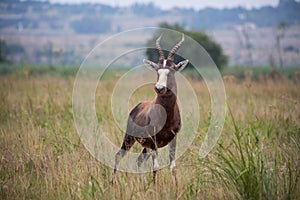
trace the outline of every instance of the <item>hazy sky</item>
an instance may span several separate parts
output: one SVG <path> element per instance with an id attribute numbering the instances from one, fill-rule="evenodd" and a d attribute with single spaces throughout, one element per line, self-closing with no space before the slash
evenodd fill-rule
<path id="1" fill-rule="evenodd" d="M 278 4 L 279 0 L 151 0 L 98 0 L 49 0 L 50 2 L 61 3 L 79 3 L 83 2 L 100 3 L 108 4 L 114 6 L 118 5 L 119 6 L 124 6 L 132 4 L 136 2 L 143 3 L 153 2 L 156 5 L 164 9 L 168 9 L 175 6 L 182 7 L 199 9 L 207 7 L 222 8 L 230 8 L 240 6 L 248 8 L 256 8 L 267 5 L 275 6 Z"/>

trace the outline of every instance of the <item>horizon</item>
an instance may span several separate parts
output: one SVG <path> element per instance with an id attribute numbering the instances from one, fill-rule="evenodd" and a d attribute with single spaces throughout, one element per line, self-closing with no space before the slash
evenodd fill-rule
<path id="1" fill-rule="evenodd" d="M 164 1 L 156 0 L 122 0 L 124 1 L 118 0 L 63 0 L 35 0 L 37 1 L 48 2 L 52 3 L 65 4 L 71 4 L 69 5 L 76 4 L 88 3 L 95 4 L 103 4 L 108 5 L 114 7 L 125 7 L 133 5 L 137 3 L 140 4 L 147 4 L 152 3 L 156 6 L 163 10 L 167 10 L 171 9 L 175 7 L 179 7 L 188 9 L 192 9 L 199 10 L 207 8 L 226 9 L 241 7 L 247 9 L 255 9 L 260 8 L 266 6 L 270 6 L 274 7 L 278 5 L 280 0 L 256 0 L 252 1 L 244 0 L 233 0 L 229 2 L 221 0 L 212 0 L 214 1 L 205 0 L 199 3 L 199 0 L 191 0 L 183 2 L 184 1 L 174 1 L 168 0 Z"/>

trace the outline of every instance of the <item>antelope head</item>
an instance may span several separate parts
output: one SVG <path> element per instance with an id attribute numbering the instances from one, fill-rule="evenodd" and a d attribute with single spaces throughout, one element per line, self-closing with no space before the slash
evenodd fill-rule
<path id="1" fill-rule="evenodd" d="M 177 64 L 174 63 L 174 57 L 176 53 L 183 43 L 184 41 L 184 36 L 182 33 L 182 38 L 172 49 L 169 53 L 167 59 L 164 58 L 164 54 L 160 45 L 160 43 L 161 35 L 156 41 L 156 49 L 158 50 L 159 56 L 159 62 L 155 63 L 151 61 L 145 59 L 143 60 L 144 64 L 151 66 L 152 68 L 156 70 L 157 74 L 157 81 L 154 88 L 157 94 L 159 95 L 163 95 L 171 91 L 176 94 L 176 89 L 175 72 L 183 70 L 187 65 L 188 64 L 188 60 L 186 60 L 182 61 Z"/>

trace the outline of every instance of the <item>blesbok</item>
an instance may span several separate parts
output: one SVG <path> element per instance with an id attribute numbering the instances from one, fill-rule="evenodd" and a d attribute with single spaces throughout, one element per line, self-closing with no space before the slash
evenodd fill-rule
<path id="1" fill-rule="evenodd" d="M 142 164 L 152 155 L 153 165 L 153 174 L 154 182 L 159 165 L 157 158 L 157 149 L 165 146 L 169 144 L 169 150 L 170 168 L 172 175 L 176 181 L 176 175 L 174 170 L 175 164 L 176 136 L 181 127 L 181 121 L 180 114 L 177 102 L 177 87 L 175 77 L 175 72 L 184 69 L 188 63 L 188 60 L 181 61 L 177 64 L 174 63 L 174 58 L 175 54 L 183 43 L 184 41 L 184 35 L 182 35 L 182 39 L 173 47 L 166 60 L 160 44 L 161 35 L 156 41 L 156 45 L 159 55 L 159 61 L 157 64 L 151 61 L 144 59 L 143 61 L 145 65 L 148 65 L 157 71 L 157 82 L 155 85 L 154 89 L 157 94 L 156 98 L 152 101 L 144 101 L 135 106 L 131 112 L 128 119 L 126 133 L 121 147 L 115 156 L 115 164 L 113 178 L 113 182 L 118 169 L 120 160 L 124 157 L 137 140 L 142 145 L 143 149 L 137 160 L 138 169 L 140 169 Z"/>

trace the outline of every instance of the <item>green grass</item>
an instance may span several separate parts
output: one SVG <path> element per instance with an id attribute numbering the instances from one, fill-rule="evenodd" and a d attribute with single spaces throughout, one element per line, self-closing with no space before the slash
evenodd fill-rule
<path id="1" fill-rule="evenodd" d="M 258 81 L 259 81 L 264 78 L 275 79 L 273 80 L 279 79 L 283 76 L 291 80 L 295 80 L 295 74 L 298 70 L 299 72 L 299 67 L 287 67 L 281 68 L 261 67 L 249 67 L 234 66 L 230 67 L 227 67 L 222 70 L 222 75 L 224 76 L 233 75 L 239 80 L 244 80 L 249 72 L 251 75 L 253 80 Z"/>
<path id="2" fill-rule="evenodd" d="M 24 62 L 23 64 L 19 64 L 5 63 L 1 62 L 0 65 L 0 76 L 12 75 L 17 76 L 25 77 L 30 76 L 49 76 L 70 77 L 75 76 L 80 66 L 66 66 L 36 65 Z M 247 74 L 251 74 L 252 80 L 258 81 L 264 78 L 278 79 L 283 76 L 295 81 L 295 74 L 299 71 L 299 67 L 269 68 L 271 67 L 251 67 L 233 66 L 222 68 L 221 74 L 224 76 L 228 76 L 233 75 L 237 80 L 242 81 L 246 78 Z M 118 78 L 118 75 L 127 72 L 130 68 L 121 68 L 115 69 L 109 68 L 104 72 L 105 79 Z M 187 69 L 183 71 L 183 74 L 193 79 L 201 79 L 201 75 L 193 69 Z M 94 69 L 97 70 L 97 68 Z"/>
<path id="3" fill-rule="evenodd" d="M 72 94 L 74 75 L 38 75 L 22 73 L 17 70 L 7 75 L 1 75 L 0 81 L 0 199 L 177 199 L 300 199 L 300 186 L 299 182 L 300 172 L 300 99 L 299 83 L 287 78 L 282 78 L 278 82 L 266 76 L 263 82 L 253 82 L 254 78 L 249 76 L 247 80 L 231 81 L 225 81 L 227 97 L 228 114 L 220 140 L 211 153 L 205 159 L 200 159 L 198 153 L 208 127 L 210 118 L 210 98 L 205 83 L 192 79 L 190 81 L 199 99 L 200 115 L 200 124 L 198 133 L 193 143 L 185 154 L 177 160 L 176 166 L 178 179 L 178 188 L 174 188 L 168 167 L 159 171 L 157 185 L 150 182 L 151 174 L 146 175 L 148 182 L 145 187 L 139 175 L 120 172 L 117 177 L 117 184 L 113 186 L 110 183 L 113 170 L 99 162 L 90 155 L 81 142 L 73 123 Z M 116 145 L 120 145 L 123 135 L 116 125 L 111 123 L 105 123 L 105 119 L 112 119 L 109 107 L 110 101 L 110 92 L 120 75 L 124 71 L 108 71 L 103 83 L 104 87 L 97 91 L 96 98 L 104 97 L 96 101 L 97 115 L 105 129 L 109 131 L 108 136 Z M 134 93 L 130 101 L 131 107 L 144 98 L 155 98 L 151 87 L 145 86 Z M 141 150 L 137 144 L 133 150 Z"/>
<path id="4" fill-rule="evenodd" d="M 231 142 L 225 145 L 220 143 L 214 155 L 216 158 L 204 163 L 210 170 L 223 184 L 227 189 L 236 191 L 236 198 L 249 199 L 275 199 L 279 197 L 282 199 L 295 199 L 299 197 L 297 193 L 299 185 L 298 180 L 300 176 L 300 167 L 299 158 L 294 158 L 293 155 L 298 154 L 294 136 L 290 136 L 290 146 L 288 147 L 280 145 L 277 141 L 271 143 L 266 139 L 261 137 L 259 133 L 260 129 L 250 122 L 250 127 L 242 131 L 240 127 L 236 123 L 230 108 L 229 111 L 229 115 L 233 128 L 233 134 Z M 271 145 L 272 152 L 268 152 L 267 148 L 271 148 L 267 145 Z M 280 155 L 283 151 L 285 155 Z"/>

